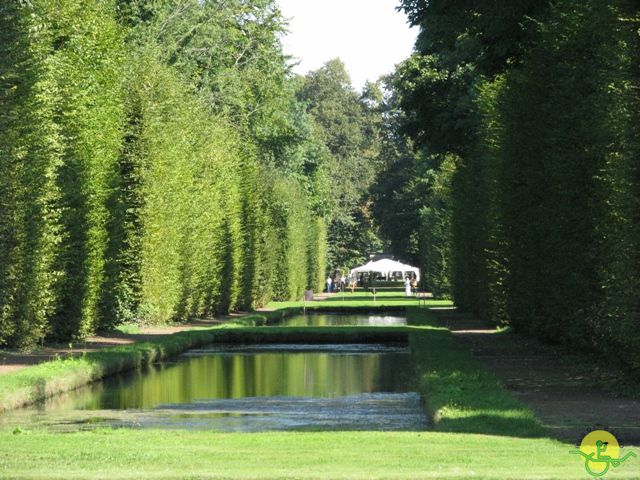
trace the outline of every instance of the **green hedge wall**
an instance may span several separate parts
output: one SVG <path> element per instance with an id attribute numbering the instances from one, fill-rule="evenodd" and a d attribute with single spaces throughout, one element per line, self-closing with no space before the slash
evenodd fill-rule
<path id="1" fill-rule="evenodd" d="M 493 2 L 479 1 L 468 4 L 427 2 L 401 1 L 412 22 L 422 28 L 415 54 L 399 68 L 394 84 L 406 115 L 403 119 L 404 131 L 422 154 L 449 154 L 457 157 L 444 205 L 450 205 L 451 227 L 441 238 L 427 235 L 426 240 L 450 248 L 452 294 L 457 305 L 493 322 L 513 325 L 520 331 L 603 354 L 640 373 L 640 253 L 639 97 L 640 9 L 637 3 L 620 0 L 545 2 L 517 2 L 506 10 Z M 442 200 L 431 195 L 425 198 L 424 220 L 433 230 Z"/>
<path id="2" fill-rule="evenodd" d="M 124 44 L 108 2 L 83 3 L 70 0 L 55 2 L 6 2 L 1 6 L 2 34 L 2 94 L 7 100 L 0 141 L 3 159 L 1 185 L 3 204 L 0 215 L 1 237 L 0 283 L 0 341 L 29 347 L 47 335 L 59 339 L 86 334 L 95 329 L 100 293 L 104 280 L 104 256 L 108 241 L 106 230 L 109 214 L 106 205 L 111 180 L 117 173 L 117 161 L 122 131 L 123 108 L 121 79 L 124 53 Z"/>
<path id="3" fill-rule="evenodd" d="M 319 286 L 324 275 L 326 240 L 324 220 L 312 212 L 319 200 L 304 192 L 303 182 L 265 163 L 259 140 L 247 129 L 234 126 L 231 119 L 212 109 L 207 96 L 176 66 L 168 65 L 162 47 L 130 18 L 120 25 L 116 0 L 35 0 L 31 2 L 3 2 L 0 6 L 0 91 L 4 109 L 0 125 L 0 344 L 29 348 L 47 339 L 65 342 L 112 328 L 123 321 L 169 322 L 260 307 L 273 298 L 298 299 L 306 287 Z"/>

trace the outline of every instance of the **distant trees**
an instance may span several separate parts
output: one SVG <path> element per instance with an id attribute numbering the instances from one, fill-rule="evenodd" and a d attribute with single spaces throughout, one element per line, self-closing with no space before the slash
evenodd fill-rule
<path id="1" fill-rule="evenodd" d="M 408 133 L 409 124 L 415 122 L 401 107 L 406 101 L 415 106 L 412 100 L 407 100 L 402 86 L 403 78 L 400 69 L 385 79 L 388 92 L 383 109 L 383 140 L 381 154 L 382 166 L 371 189 L 373 200 L 372 209 L 375 223 L 379 226 L 381 238 L 389 243 L 389 250 L 405 262 L 421 266 L 423 287 L 428 289 L 438 297 L 451 297 L 451 277 L 451 215 L 452 207 L 451 184 L 458 156 L 444 149 L 441 153 L 431 153 L 420 146 Z"/>
<path id="2" fill-rule="evenodd" d="M 277 37 L 284 23 L 274 1 L 126 0 L 35 2 L 4 2 L 0 7 L 0 89 L 4 111 L 0 123 L 0 345 L 30 347 L 46 338 L 67 341 L 128 321 L 165 322 L 259 306 L 274 298 L 299 298 L 305 288 L 322 288 L 326 256 L 326 215 L 321 207 L 328 199 L 324 142 L 315 135 L 310 116 L 299 102 Z"/>
<path id="3" fill-rule="evenodd" d="M 325 176 L 325 200 L 319 207 L 328 218 L 328 264 L 332 270 L 345 270 L 363 261 L 369 253 L 378 249 L 380 245 L 372 219 L 369 190 L 380 167 L 381 113 L 382 92 L 378 84 L 368 83 L 360 96 L 353 88 L 344 64 L 338 59 L 334 59 L 299 80 L 296 96 L 304 105 L 312 121 L 312 127 L 326 148 L 323 152 L 322 169 Z"/>
<path id="4" fill-rule="evenodd" d="M 479 315 L 553 340 L 595 349 L 619 358 L 635 368 L 640 368 L 639 282 L 638 261 L 638 159 L 638 61 L 640 11 L 634 3 L 620 0 L 551 2 L 536 0 L 503 7 L 490 2 L 461 3 L 405 0 L 401 3 L 413 23 L 421 27 L 415 54 L 401 65 L 390 81 L 401 112 L 398 131 L 411 139 L 412 151 L 405 162 L 412 173 L 401 183 L 405 191 L 419 192 L 415 185 L 423 181 L 429 186 L 420 196 L 422 216 L 413 231 L 422 232 L 425 269 L 443 265 L 441 277 L 426 279 L 432 288 L 449 283 L 456 304 Z"/>

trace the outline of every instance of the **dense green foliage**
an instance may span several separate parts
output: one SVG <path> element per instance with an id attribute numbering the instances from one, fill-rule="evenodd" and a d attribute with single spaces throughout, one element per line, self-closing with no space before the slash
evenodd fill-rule
<path id="1" fill-rule="evenodd" d="M 413 231 L 426 233 L 425 242 L 440 244 L 422 251 L 427 270 L 430 262 L 442 263 L 434 249 L 444 252 L 447 266 L 440 285 L 450 284 L 455 304 L 491 320 L 506 323 L 551 340 L 569 343 L 615 356 L 634 368 L 640 368 L 640 291 L 638 218 L 639 206 L 638 148 L 640 12 L 636 3 L 618 0 L 552 2 L 539 0 L 519 2 L 507 9 L 492 2 L 458 3 L 440 1 L 404 0 L 401 5 L 420 31 L 415 54 L 400 66 L 389 82 L 402 113 L 397 131 L 412 140 L 413 158 L 400 183 L 402 191 L 420 193 L 415 176 L 434 185 L 419 197 L 423 214 Z M 431 278 L 428 287 L 439 288 Z"/>
<path id="2" fill-rule="evenodd" d="M 457 156 L 453 154 L 431 154 L 419 150 L 403 131 L 409 119 L 400 108 L 401 97 L 398 93 L 400 77 L 396 74 L 386 78 L 390 93 L 384 105 L 383 146 L 380 157 L 382 166 L 370 191 L 373 199 L 372 209 L 374 220 L 379 227 L 380 235 L 389 245 L 388 249 L 406 263 L 420 266 L 422 287 L 440 298 L 449 298 L 451 294 L 450 276 L 451 266 L 450 257 L 451 243 L 450 239 L 451 219 L 451 183 L 456 167 Z"/>
<path id="3" fill-rule="evenodd" d="M 4 2 L 0 8 L 0 80 L 4 111 L 0 123 L 0 344 L 29 347 L 47 338 L 64 341 L 108 329 L 123 321 L 168 322 L 258 307 L 275 298 L 286 300 L 301 297 L 305 288 L 321 288 L 326 259 L 326 214 L 317 206 L 325 204 L 327 169 L 323 164 L 327 147 L 311 127 L 312 120 L 294 94 L 296 87 L 277 39 L 285 24 L 273 0 L 251 1 L 146 0 L 37 2 Z"/>
<path id="4" fill-rule="evenodd" d="M 107 3 L 98 1 L 86 6 L 74 1 L 56 2 L 6 2 L 0 7 L 2 62 L 2 94 L 5 111 L 2 117 L 0 147 L 2 154 L 0 188 L 2 206 L 0 210 L 0 343 L 31 345 L 47 334 L 62 338 L 89 333 L 96 327 L 97 312 L 104 275 L 109 213 L 106 207 L 111 179 L 116 175 L 122 130 L 123 108 L 121 79 L 123 67 L 124 46 L 120 32 Z"/>
<path id="5" fill-rule="evenodd" d="M 320 69 L 310 72 L 301 80 L 296 93 L 312 120 L 312 127 L 325 146 L 323 165 L 329 173 L 323 186 L 326 190 L 325 201 L 317 207 L 328 218 L 328 265 L 331 272 L 339 271 L 343 273 L 368 259 L 368 254 L 378 251 L 381 246 L 373 224 L 369 191 L 380 168 L 381 120 L 381 106 L 382 94 L 378 84 L 368 83 L 360 96 L 354 89 L 344 65 L 338 58 L 328 62 Z"/>

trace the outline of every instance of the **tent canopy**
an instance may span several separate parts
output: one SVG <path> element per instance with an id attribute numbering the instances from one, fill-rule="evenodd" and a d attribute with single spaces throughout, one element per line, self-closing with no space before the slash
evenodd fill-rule
<path id="1" fill-rule="evenodd" d="M 360 273 L 365 273 L 372 272 L 384 274 L 388 278 L 394 272 L 400 272 L 404 275 L 406 273 L 414 273 L 419 282 L 420 276 L 420 271 L 418 268 L 389 259 L 383 259 L 376 261 L 371 261 L 361 266 L 355 268 L 350 271 L 350 276 L 353 277 Z"/>

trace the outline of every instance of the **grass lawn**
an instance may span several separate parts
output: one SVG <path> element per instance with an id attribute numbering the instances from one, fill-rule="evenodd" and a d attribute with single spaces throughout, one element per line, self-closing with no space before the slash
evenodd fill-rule
<path id="1" fill-rule="evenodd" d="M 371 292 L 359 289 L 352 293 L 349 291 L 330 294 L 326 299 L 306 302 L 299 301 L 295 302 L 272 302 L 267 306 L 270 308 L 279 308 L 299 306 L 330 308 L 359 307 L 406 307 L 413 306 L 444 307 L 452 306 L 452 302 L 448 300 L 440 300 L 428 299 L 424 300 L 413 297 L 404 297 L 404 291 L 399 289 L 387 290 L 377 290 L 375 301 Z"/>
<path id="2" fill-rule="evenodd" d="M 275 433 L 243 434 L 222 434 L 209 432 L 112 430 L 69 434 L 32 433 L 15 435 L 4 433 L 0 435 L 0 470 L 2 478 L 77 479 L 103 478 L 116 479 L 159 478 L 192 479 L 204 478 L 283 479 L 306 478 L 352 479 L 487 478 L 504 479 L 537 478 L 578 479 L 589 478 L 577 457 L 568 453 L 571 446 L 547 439 L 527 439 L 499 436 L 429 432 L 417 433 L 389 432 Z M 639 478 L 640 470 L 630 463 L 615 470 L 609 478 Z"/>
<path id="3" fill-rule="evenodd" d="M 77 365 L 83 369 L 125 358 L 138 358 L 141 351 L 165 352 L 213 338 L 217 341 L 335 341 L 378 341 L 408 339 L 416 362 L 419 390 L 425 402 L 425 410 L 434 422 L 434 432 L 306 432 L 230 433 L 180 430 L 97 429 L 91 432 L 59 433 L 37 430 L 0 431 L 0 478 L 79 479 L 95 478 L 124 479 L 153 478 L 191 479 L 206 478 L 278 479 L 301 478 L 356 479 L 484 478 L 501 479 L 541 478 L 576 479 L 589 478 L 578 456 L 569 453 L 575 446 L 549 439 L 535 416 L 506 390 L 494 375 L 484 369 L 469 352 L 461 348 L 448 330 L 437 326 L 431 314 L 424 309 L 411 308 L 407 310 L 410 326 L 392 327 L 256 327 L 256 321 L 237 322 L 235 326 L 177 334 L 149 346 L 103 352 L 91 361 L 79 359 Z M 632 459 L 610 473 L 607 478 L 640 478 L 640 459 Z M 52 381 L 72 372 L 67 365 L 59 373 L 45 364 L 32 369 L 45 369 L 40 377 Z M 388 307 L 405 306 L 410 302 L 393 291 L 380 297 L 392 302 Z M 351 297 L 351 307 L 372 309 L 373 305 L 356 294 Z M 342 300 L 334 298 L 320 303 L 323 309 Z M 13 384 L 0 376 L 0 395 L 3 381 L 7 388 Z M 628 450 L 640 452 L 640 448 L 628 446 Z M 32 377 L 22 373 L 24 381 Z"/>

